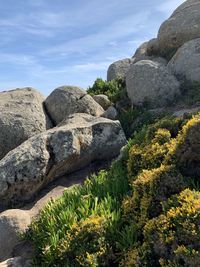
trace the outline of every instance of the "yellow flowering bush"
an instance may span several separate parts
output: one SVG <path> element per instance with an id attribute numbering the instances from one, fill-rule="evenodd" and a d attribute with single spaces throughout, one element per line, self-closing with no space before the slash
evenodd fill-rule
<path id="1" fill-rule="evenodd" d="M 178 195 L 172 197 L 167 203 L 165 212 L 158 217 L 151 220 L 145 225 L 144 230 L 144 243 L 148 243 L 149 247 L 151 247 L 151 253 L 154 259 L 157 259 L 157 265 L 158 263 L 162 266 L 166 266 L 170 267 L 173 266 L 182 267 L 187 266 L 191 267 L 196 266 L 200 266 L 200 192 L 199 192 L 186 189 Z M 152 266 L 151 264 L 148 266 Z"/>
<path id="2" fill-rule="evenodd" d="M 175 163 L 179 168 L 184 175 L 199 178 L 200 176 L 200 133 L 200 116 L 199 114 L 195 116 L 190 120 L 188 122 L 183 128 L 174 142 L 172 143 L 165 161 L 168 163 Z"/>
<path id="3" fill-rule="evenodd" d="M 66 236 L 62 239 L 60 241 L 57 246 L 57 256 L 62 267 L 63 266 L 69 267 L 72 266 L 82 266 L 86 267 L 107 266 L 109 259 L 112 255 L 108 245 L 105 238 L 106 232 L 106 219 L 102 217 L 96 216 L 91 216 L 85 220 L 75 224 L 71 226 L 71 230 L 66 232 Z"/>
<path id="4" fill-rule="evenodd" d="M 132 146 L 129 152 L 128 169 L 128 173 L 130 178 L 131 177 L 136 176 L 140 171 L 145 170 L 149 170 L 153 168 L 159 168 L 168 152 L 168 142 L 170 141 L 171 135 L 169 131 L 165 129 L 158 129 L 155 133 L 155 137 L 151 140 L 150 144 L 142 146 L 143 145 L 137 145 L 137 144 Z"/>

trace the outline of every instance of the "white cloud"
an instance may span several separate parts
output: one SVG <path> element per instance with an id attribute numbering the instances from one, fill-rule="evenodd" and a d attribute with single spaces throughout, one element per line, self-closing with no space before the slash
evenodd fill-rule
<path id="1" fill-rule="evenodd" d="M 60 45 L 55 46 L 45 50 L 40 53 L 42 54 L 48 55 L 53 54 L 66 55 L 74 53 L 85 53 L 93 51 L 101 48 L 111 43 L 115 43 L 119 40 L 131 35 L 133 36 L 144 28 L 148 20 L 150 13 L 148 12 L 144 12 L 136 14 L 130 15 L 122 19 L 116 20 L 112 24 L 100 29 L 98 32 L 91 34 L 85 36 L 81 38 L 73 39 Z"/>

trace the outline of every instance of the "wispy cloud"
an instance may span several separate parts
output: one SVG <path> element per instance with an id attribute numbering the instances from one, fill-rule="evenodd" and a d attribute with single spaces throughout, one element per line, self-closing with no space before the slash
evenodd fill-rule
<path id="1" fill-rule="evenodd" d="M 105 47 L 103 46 L 108 45 L 111 43 L 116 43 L 117 41 L 130 35 L 134 36 L 133 35 L 141 31 L 147 21 L 149 17 L 150 12 L 142 12 L 142 13 L 131 15 L 122 19 L 116 21 L 105 27 L 100 29 L 98 32 L 79 38 L 71 40 L 60 45 L 55 46 L 44 51 L 41 52 L 46 55 L 53 54 L 60 54 L 65 55 L 73 53 L 86 53 L 92 50 L 94 50 L 100 47 Z"/>

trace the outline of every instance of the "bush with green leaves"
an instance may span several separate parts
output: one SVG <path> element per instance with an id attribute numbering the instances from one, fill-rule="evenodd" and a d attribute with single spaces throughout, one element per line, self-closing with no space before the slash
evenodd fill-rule
<path id="1" fill-rule="evenodd" d="M 151 252 L 149 254 L 150 260 L 153 255 L 154 262 L 155 260 L 163 267 L 169 267 L 173 266 L 182 267 L 187 266 L 194 267 L 200 265 L 200 193 L 187 189 L 175 196 L 169 199 L 164 209 L 164 213 L 158 217 L 149 221 L 144 228 L 144 241 L 151 248 Z M 150 262 L 149 266 L 153 266 Z"/>
<path id="2" fill-rule="evenodd" d="M 42 211 L 38 219 L 33 222 L 30 230 L 27 234 L 27 238 L 31 240 L 35 246 L 36 257 L 35 258 L 36 266 L 64 266 L 68 267 L 73 266 L 101 266 L 112 258 L 112 250 L 116 248 L 113 246 L 117 243 L 117 239 L 121 239 L 120 232 L 120 224 L 121 202 L 123 198 L 129 191 L 129 185 L 126 172 L 126 168 L 122 158 L 121 161 L 115 162 L 109 171 L 101 171 L 98 176 L 94 175 L 89 179 L 87 179 L 83 185 L 73 187 L 72 189 L 66 191 L 62 197 L 55 201 L 51 201 Z M 89 235 L 91 235 L 91 244 L 89 241 Z M 87 262 L 82 261 L 84 257 Z M 101 241 L 97 239 L 101 237 Z M 101 224 L 105 226 L 100 227 Z M 71 256 L 74 260 L 72 262 Z"/>
<path id="3" fill-rule="evenodd" d="M 199 161 L 199 135 L 200 115 L 196 115 L 192 119 L 188 120 L 173 118 L 166 118 L 157 121 L 151 125 L 144 125 L 141 130 L 135 132 L 119 159 L 114 162 L 109 170 L 100 172 L 96 175 L 92 175 L 83 185 L 75 186 L 65 192 L 61 198 L 55 201 L 51 201 L 41 212 L 39 217 L 32 224 L 25 237 L 31 240 L 35 247 L 35 266 L 61 266 L 65 267 L 80 266 L 96 267 L 101 266 L 118 266 L 122 267 L 143 266 L 150 267 L 156 266 L 165 267 L 180 266 L 191 267 L 199 265 L 200 246 L 199 213 L 200 193 L 185 188 L 200 190 L 199 184 L 186 173 L 185 169 L 192 170 L 195 166 L 195 170 L 193 174 L 197 173 Z"/>
<path id="4" fill-rule="evenodd" d="M 92 87 L 90 87 L 87 89 L 87 93 L 91 95 L 94 95 L 103 94 L 107 95 L 109 99 L 113 102 L 117 102 L 116 101 L 121 99 L 126 95 L 125 88 L 125 81 L 121 80 L 123 79 L 118 79 L 107 82 L 100 78 L 97 78 Z"/>

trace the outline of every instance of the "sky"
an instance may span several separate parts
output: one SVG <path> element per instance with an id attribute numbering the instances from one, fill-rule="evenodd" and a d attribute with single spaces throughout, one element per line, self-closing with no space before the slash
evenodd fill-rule
<path id="1" fill-rule="evenodd" d="M 37 89 L 46 96 L 54 89 L 63 85 L 75 85 L 86 89 L 91 86 L 97 77 L 106 78 L 107 69 L 111 63 L 120 59 L 132 57 L 138 46 L 144 42 L 156 37 L 159 27 L 184 0 L 5 0 L 0 0 L 0 91 L 29 86 Z"/>

